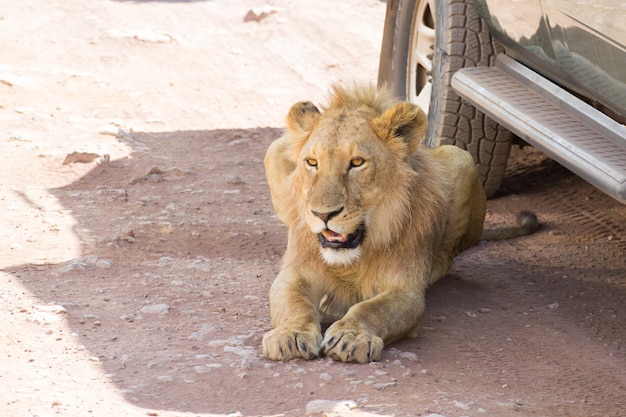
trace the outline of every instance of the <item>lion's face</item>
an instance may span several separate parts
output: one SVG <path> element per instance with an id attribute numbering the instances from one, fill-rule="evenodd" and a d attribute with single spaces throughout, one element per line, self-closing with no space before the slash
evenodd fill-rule
<path id="1" fill-rule="evenodd" d="M 393 157 L 380 140 L 366 119 L 362 115 L 348 113 L 322 118 L 312 132 L 300 154 L 298 169 L 302 184 L 301 191 L 306 198 L 307 208 L 304 214 L 307 223 L 312 232 L 318 235 L 321 252 L 325 260 L 331 264 L 348 264 L 358 258 L 361 252 L 361 247 L 368 237 L 369 222 L 368 215 L 378 206 L 394 164 Z M 346 120 L 339 124 L 337 118 Z"/>
<path id="2" fill-rule="evenodd" d="M 411 110 L 408 120 L 420 128 L 418 143 L 425 128 L 425 117 L 416 118 L 416 114 L 423 115 L 420 111 L 403 103 L 392 112 L 388 111 L 383 115 L 377 115 L 370 109 L 328 109 L 323 115 L 309 103 L 297 103 L 292 110 L 289 117 L 301 116 L 299 127 L 308 127 L 296 157 L 296 179 L 298 191 L 304 199 L 301 215 L 311 232 L 318 236 L 321 254 L 326 263 L 333 265 L 347 265 L 355 262 L 367 247 L 380 247 L 382 241 L 390 241 L 393 231 L 388 217 L 394 215 L 390 207 L 405 197 L 394 192 L 410 170 L 408 159 L 417 147 L 417 143 L 409 143 L 399 130 L 394 116 L 399 116 L 398 111 Z M 292 128 L 296 121 L 288 119 L 288 123 Z"/>

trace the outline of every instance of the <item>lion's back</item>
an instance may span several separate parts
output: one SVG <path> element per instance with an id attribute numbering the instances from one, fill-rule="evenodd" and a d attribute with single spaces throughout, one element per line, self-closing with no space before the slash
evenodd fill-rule
<path id="1" fill-rule="evenodd" d="M 476 244 L 481 236 L 486 209 L 486 195 L 478 177 L 473 158 L 468 152 L 452 145 L 445 145 L 437 148 L 423 148 L 424 151 L 432 157 L 438 167 L 438 176 L 443 179 L 440 183 L 447 206 L 446 215 L 447 221 L 436 258 L 440 265 L 435 265 L 431 283 L 445 275 L 454 257 L 464 250 Z"/>

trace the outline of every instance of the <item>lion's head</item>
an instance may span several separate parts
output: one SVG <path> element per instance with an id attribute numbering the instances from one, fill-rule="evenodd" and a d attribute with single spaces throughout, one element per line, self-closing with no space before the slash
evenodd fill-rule
<path id="1" fill-rule="evenodd" d="M 396 240 L 407 224 L 411 209 L 409 190 L 416 179 L 409 160 L 417 149 L 426 130 L 426 116 L 417 106 L 404 102 L 398 103 L 387 94 L 368 87 L 358 87 L 350 90 L 334 87 L 330 104 L 322 113 L 311 102 L 299 102 L 292 106 L 286 119 L 291 143 L 291 159 L 295 164 L 292 183 L 298 220 L 317 236 L 322 257 L 329 265 L 347 265 L 352 263 L 368 250 L 382 250 Z"/>

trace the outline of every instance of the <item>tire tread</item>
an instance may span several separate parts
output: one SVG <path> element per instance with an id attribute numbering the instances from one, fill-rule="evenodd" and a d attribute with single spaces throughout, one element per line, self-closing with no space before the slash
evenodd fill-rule
<path id="1" fill-rule="evenodd" d="M 441 71 L 445 73 L 440 119 L 431 137 L 427 139 L 429 145 L 434 146 L 452 144 L 469 151 L 475 159 L 477 169 L 487 195 L 492 196 L 499 186 L 504 174 L 512 140 L 512 134 L 483 113 L 461 99 L 450 86 L 452 75 L 460 68 L 490 65 L 503 48 L 492 38 L 484 22 L 476 13 L 470 0 L 451 0 L 446 7 L 447 20 L 446 25 L 449 29 L 448 38 L 442 48 L 447 57 Z"/>

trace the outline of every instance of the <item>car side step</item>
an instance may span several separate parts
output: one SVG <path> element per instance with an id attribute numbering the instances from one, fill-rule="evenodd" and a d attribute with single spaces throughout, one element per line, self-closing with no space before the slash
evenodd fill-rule
<path id="1" fill-rule="evenodd" d="M 626 126 L 616 122 L 569 93 L 506 55 L 498 56 L 494 67 L 465 68 L 456 72 L 452 79 L 452 86 L 457 93 L 493 119 L 567 168 L 598 188 L 626 205 Z"/>

